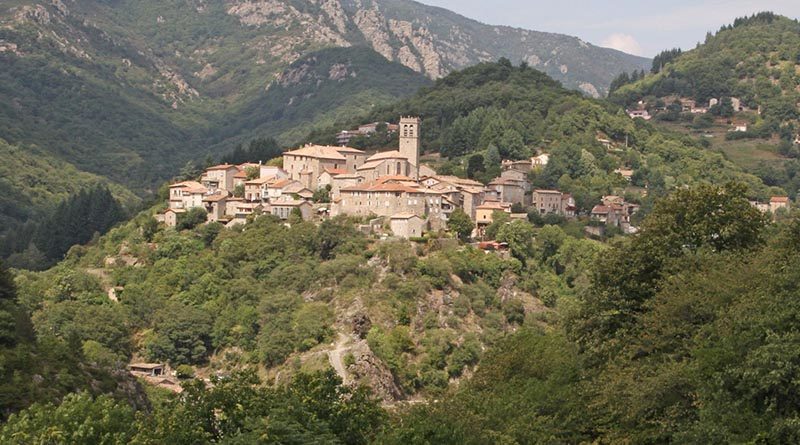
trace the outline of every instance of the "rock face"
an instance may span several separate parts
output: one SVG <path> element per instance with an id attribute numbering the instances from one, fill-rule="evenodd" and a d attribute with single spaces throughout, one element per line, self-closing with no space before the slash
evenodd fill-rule
<path id="1" fill-rule="evenodd" d="M 405 0 L 306 0 L 291 3 L 277 0 L 228 0 L 226 4 L 228 14 L 235 16 L 243 26 L 256 28 L 265 33 L 274 30 L 288 31 L 303 38 L 288 42 L 285 36 L 277 39 L 281 48 L 312 44 L 344 46 L 355 45 L 367 45 L 389 60 L 398 62 L 433 79 L 441 77 L 453 70 L 477 63 L 505 57 L 515 62 L 524 61 L 558 79 L 568 87 L 575 88 L 594 96 L 604 94 L 612 79 L 621 72 L 647 67 L 649 60 L 608 49 L 596 47 L 574 37 L 512 28 L 485 25 L 440 8 L 431 7 Z"/>
<path id="2" fill-rule="evenodd" d="M 394 377 L 391 372 L 386 366 L 370 349 L 365 340 L 361 340 L 352 347 L 351 352 L 354 359 L 354 363 L 348 366 L 348 372 L 353 375 L 354 379 L 360 383 L 371 388 L 376 397 L 386 402 L 390 402 L 400 400 L 404 397 L 403 393 L 395 381 Z"/>

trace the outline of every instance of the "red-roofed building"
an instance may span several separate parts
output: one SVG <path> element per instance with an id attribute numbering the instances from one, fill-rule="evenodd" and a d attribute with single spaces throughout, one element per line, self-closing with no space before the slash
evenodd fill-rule
<path id="1" fill-rule="evenodd" d="M 769 207 L 770 211 L 774 214 L 781 209 L 789 209 L 791 204 L 789 198 L 784 196 L 775 196 L 770 199 Z"/>

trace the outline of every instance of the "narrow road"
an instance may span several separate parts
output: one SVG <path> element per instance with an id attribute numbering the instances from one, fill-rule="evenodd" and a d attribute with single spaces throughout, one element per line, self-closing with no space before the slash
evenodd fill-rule
<path id="1" fill-rule="evenodd" d="M 351 349 L 346 345 L 350 342 L 350 338 L 344 334 L 339 333 L 334 344 L 334 349 L 328 351 L 328 358 L 331 365 L 342 380 L 343 384 L 349 384 L 349 378 L 344 361 L 344 355 Z"/>

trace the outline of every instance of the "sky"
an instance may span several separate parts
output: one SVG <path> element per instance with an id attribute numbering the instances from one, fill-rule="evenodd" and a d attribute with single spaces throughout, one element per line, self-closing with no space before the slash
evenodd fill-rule
<path id="1" fill-rule="evenodd" d="M 629 53 L 648 57 L 652 57 L 664 49 L 679 47 L 685 50 L 693 48 L 699 41 L 703 41 L 708 31 L 716 32 L 722 25 L 732 23 L 734 18 L 762 11 L 769 11 L 795 18 L 800 18 L 800 0 L 676 0 L 655 2 L 651 0 L 608 0 L 604 1 L 580 0 L 417 0 L 427 4 L 442 7 L 487 24 L 512 26 L 539 31 L 553 32 L 575 36 L 596 45 L 613 48 Z"/>

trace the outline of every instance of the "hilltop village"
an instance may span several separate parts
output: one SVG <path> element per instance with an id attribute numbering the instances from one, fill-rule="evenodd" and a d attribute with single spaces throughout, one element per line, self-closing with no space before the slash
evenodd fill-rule
<path id="1" fill-rule="evenodd" d="M 513 218 L 526 218 L 530 212 L 570 219 L 578 217 L 578 210 L 572 195 L 556 190 L 533 189 L 529 180 L 529 173 L 547 166 L 550 156 L 544 152 L 525 160 L 503 160 L 501 174 L 486 184 L 470 179 L 440 174 L 420 161 L 420 143 L 421 121 L 418 117 L 401 117 L 399 124 L 385 124 L 386 131 L 398 132 L 399 146 L 397 150 L 369 153 L 345 145 L 352 136 L 374 134 L 379 123 L 365 125 L 356 130 L 341 132 L 337 138 L 341 146 L 308 145 L 283 153 L 281 162 L 212 165 L 197 179 L 170 184 L 168 208 L 156 218 L 172 228 L 190 211 L 205 212 L 207 221 L 220 222 L 229 227 L 245 223 L 253 215 L 268 214 L 287 220 L 293 215 L 306 221 L 344 215 L 362 218 L 361 231 L 372 234 L 383 234 L 401 238 L 417 238 L 427 233 L 445 230 L 451 215 L 459 208 L 473 221 L 472 238 L 482 238 L 486 227 L 493 223 L 497 211 L 508 214 Z M 588 234 L 601 236 L 610 225 L 629 235 L 639 230 L 630 222 L 640 206 L 619 196 L 604 196 L 588 213 L 590 223 L 585 229 Z M 752 203 L 760 209 L 772 212 L 789 205 L 788 199 L 775 196 L 770 204 Z M 632 169 L 620 168 L 615 172 L 629 181 L 634 173 Z"/>
<path id="2" fill-rule="evenodd" d="M 168 226 L 175 227 L 182 215 L 194 209 L 205 209 L 208 221 L 217 221 L 230 226 L 245 223 L 252 214 L 271 214 L 286 220 L 293 214 L 305 220 L 346 215 L 364 218 L 363 231 L 378 232 L 387 228 L 392 236 L 403 238 L 419 237 L 428 232 L 445 229 L 450 216 L 456 209 L 461 209 L 474 223 L 474 236 L 479 237 L 485 227 L 492 223 L 494 212 L 512 213 L 512 208 L 536 208 L 541 215 L 554 214 L 569 218 L 576 217 L 575 203 L 570 195 L 556 190 L 532 190 L 527 177 L 531 169 L 544 167 L 548 161 L 548 154 L 541 154 L 528 160 L 503 161 L 501 175 L 486 185 L 478 181 L 440 174 L 420 161 L 420 119 L 416 117 L 402 117 L 398 125 L 388 126 L 388 131 L 399 131 L 399 149 L 371 154 L 345 146 L 308 145 L 283 153 L 282 166 L 260 164 L 218 165 L 207 168 L 198 181 L 180 181 L 169 186 L 169 207 L 157 217 Z M 626 225 L 635 207 L 625 205 L 618 197 L 609 197 L 595 208 L 597 218 L 615 225 Z M 347 133 L 343 132 L 339 141 L 346 142 Z"/>

